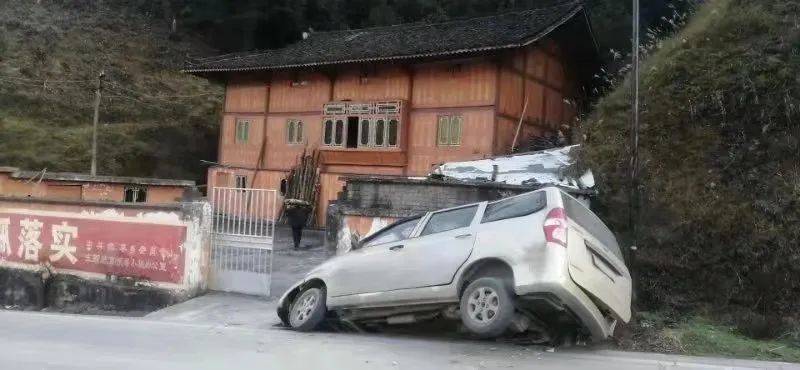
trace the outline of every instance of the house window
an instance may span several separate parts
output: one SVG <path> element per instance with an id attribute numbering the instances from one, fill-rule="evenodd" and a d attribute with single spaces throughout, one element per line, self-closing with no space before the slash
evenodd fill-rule
<path id="1" fill-rule="evenodd" d="M 347 148 L 368 148 L 395 147 L 399 145 L 401 125 L 400 117 L 394 114 L 384 115 L 377 115 L 371 113 L 360 115 L 324 117 L 323 122 L 323 133 L 322 144 L 328 146 L 339 146 Z M 290 133 L 289 128 L 286 133 Z"/>
<path id="2" fill-rule="evenodd" d="M 236 175 L 235 178 L 235 188 L 243 189 L 247 188 L 247 176 L 243 175 Z"/>
<path id="3" fill-rule="evenodd" d="M 251 124 L 250 120 L 241 119 L 237 119 L 235 126 L 235 141 L 238 143 L 247 143 L 249 136 L 249 131 Z"/>
<path id="4" fill-rule="evenodd" d="M 333 144 L 331 145 L 340 146 L 343 144 L 344 138 L 344 121 L 341 119 L 337 119 L 335 123 L 334 137 Z"/>
<path id="5" fill-rule="evenodd" d="M 299 144 L 303 142 L 303 129 L 304 129 L 302 121 L 294 119 L 288 119 L 286 127 L 286 139 L 288 144 Z"/>
<path id="6" fill-rule="evenodd" d="M 369 119 L 362 119 L 360 123 L 359 134 L 359 146 L 369 146 L 371 139 L 371 123 Z"/>
<path id="7" fill-rule="evenodd" d="M 437 139 L 437 144 L 440 146 L 456 146 L 461 144 L 462 129 L 463 123 L 463 117 L 459 115 L 455 115 L 451 116 L 438 116 Z"/>
<path id="8" fill-rule="evenodd" d="M 133 203 L 142 203 L 146 202 L 147 198 L 147 193 L 146 188 L 139 186 L 126 186 L 124 189 L 124 202 Z"/>
<path id="9" fill-rule="evenodd" d="M 385 130 L 386 126 L 385 119 L 381 119 L 376 120 L 375 129 L 375 137 L 374 146 L 385 146 Z"/>
<path id="10" fill-rule="evenodd" d="M 333 120 L 329 119 L 328 119 L 326 120 L 325 120 L 323 125 L 324 135 L 323 141 L 325 145 L 333 145 L 333 128 L 334 124 Z"/>
<path id="11" fill-rule="evenodd" d="M 391 147 L 397 146 L 398 137 L 399 129 L 399 120 L 395 118 L 391 118 L 388 123 L 387 144 Z"/>
<path id="12" fill-rule="evenodd" d="M 344 141 L 344 133 L 345 125 L 343 119 L 326 118 L 323 123 L 323 141 L 324 145 L 333 146 L 342 146 Z"/>

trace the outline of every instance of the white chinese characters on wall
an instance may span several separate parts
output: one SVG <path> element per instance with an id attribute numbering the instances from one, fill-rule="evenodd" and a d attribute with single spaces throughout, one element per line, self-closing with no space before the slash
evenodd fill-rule
<path id="1" fill-rule="evenodd" d="M 8 256 L 12 254 L 11 246 L 10 241 L 10 218 L 0 218 L 0 258 Z"/>
<path id="2" fill-rule="evenodd" d="M 49 264 L 56 268 L 106 275 L 127 276 L 159 282 L 180 283 L 183 278 L 184 256 L 182 246 L 186 236 L 187 226 L 179 225 L 142 222 L 138 220 L 110 220 L 64 215 L 0 212 L 0 263 Z"/>
<path id="3" fill-rule="evenodd" d="M 21 230 L 18 237 L 20 244 L 17 255 L 24 260 L 36 262 L 39 258 L 39 251 L 42 246 L 40 239 L 43 223 L 35 219 L 25 218 L 20 223 Z"/>
<path id="4" fill-rule="evenodd" d="M 20 231 L 17 238 L 20 243 L 16 253 L 17 257 L 25 261 L 39 262 L 40 251 L 43 246 L 41 241 L 42 229 L 45 224 L 34 218 L 26 218 L 19 221 Z M 73 243 L 74 238 L 77 238 L 78 232 L 77 227 L 68 225 L 65 221 L 58 225 L 52 225 L 51 230 L 53 243 L 50 246 L 51 255 L 49 257 L 50 261 L 55 262 L 66 258 L 75 265 L 77 259 L 75 255 L 77 248 Z M 0 257 L 6 257 L 11 256 L 13 252 L 11 244 L 11 222 L 10 218 L 0 218 Z"/>
<path id="5" fill-rule="evenodd" d="M 51 262 L 56 262 L 65 257 L 74 265 L 78 259 L 75 256 L 77 247 L 71 244 L 72 239 L 78 237 L 78 228 L 75 226 L 70 226 L 65 222 L 63 222 L 59 225 L 52 225 L 51 229 L 53 242 L 50 246 L 51 252 L 52 253 L 49 258 Z"/>

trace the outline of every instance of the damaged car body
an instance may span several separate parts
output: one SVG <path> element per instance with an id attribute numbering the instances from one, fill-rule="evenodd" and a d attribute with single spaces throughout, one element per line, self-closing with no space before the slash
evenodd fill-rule
<path id="1" fill-rule="evenodd" d="M 481 338 L 495 337 L 508 332 L 527 333 L 543 342 L 555 341 L 568 335 L 600 341 L 611 336 L 618 321 L 628 322 L 631 316 L 631 278 L 613 233 L 583 204 L 557 187 L 546 188 L 492 202 L 484 202 L 430 212 L 421 216 L 401 220 L 382 229 L 361 241 L 358 248 L 324 263 L 313 270 L 280 298 L 277 314 L 285 324 L 299 331 L 314 330 L 327 318 L 360 324 L 400 324 L 438 318 L 460 320 L 469 331 Z"/>

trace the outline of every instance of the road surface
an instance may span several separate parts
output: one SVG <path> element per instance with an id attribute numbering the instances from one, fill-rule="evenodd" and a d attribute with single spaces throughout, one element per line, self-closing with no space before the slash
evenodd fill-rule
<path id="1" fill-rule="evenodd" d="M 0 311 L 0 369 L 19 370 L 40 370 L 44 369 L 117 370 L 132 369 L 155 370 L 205 369 L 224 370 L 342 369 L 351 370 L 374 369 L 438 369 L 617 369 L 621 370 L 650 369 L 799 369 L 796 365 L 786 364 L 602 351 L 566 351 L 546 352 L 538 347 L 525 347 L 478 342 L 333 333 L 298 333 L 275 328 L 261 329 L 161 321 L 144 318 L 105 317 L 27 312 Z"/>

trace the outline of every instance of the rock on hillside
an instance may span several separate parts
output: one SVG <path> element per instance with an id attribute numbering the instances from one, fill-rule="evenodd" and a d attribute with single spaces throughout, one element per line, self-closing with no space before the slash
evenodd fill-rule
<path id="1" fill-rule="evenodd" d="M 0 1 L 0 164 L 53 171 L 88 171 L 94 82 L 101 69 L 106 73 L 100 120 L 99 173 L 107 174 L 168 177 L 202 180 L 204 174 L 199 159 L 214 160 L 216 148 L 217 119 L 223 92 L 221 87 L 179 72 L 186 54 L 213 53 L 207 47 L 182 35 L 172 35 L 160 19 L 154 19 L 122 2 L 45 0 L 41 1 Z"/>

